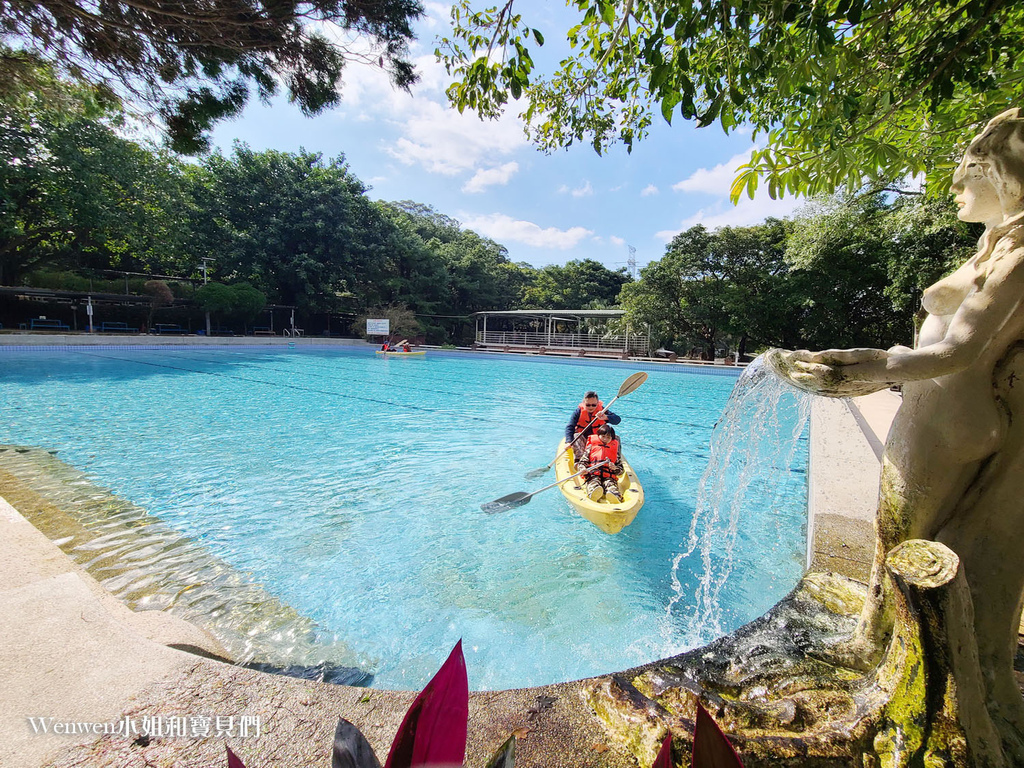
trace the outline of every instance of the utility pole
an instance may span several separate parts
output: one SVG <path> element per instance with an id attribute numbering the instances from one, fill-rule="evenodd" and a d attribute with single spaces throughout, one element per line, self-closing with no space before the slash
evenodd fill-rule
<path id="1" fill-rule="evenodd" d="M 209 257 L 201 257 L 202 263 L 203 282 L 204 286 L 208 283 L 207 262 L 214 260 Z M 206 335 L 208 339 L 211 334 L 211 328 L 210 315 L 209 311 L 205 311 Z"/>

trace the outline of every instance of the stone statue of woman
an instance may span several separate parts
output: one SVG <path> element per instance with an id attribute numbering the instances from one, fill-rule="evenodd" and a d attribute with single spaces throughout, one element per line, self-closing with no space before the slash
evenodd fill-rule
<path id="1" fill-rule="evenodd" d="M 1012 755 L 1024 752 L 1024 700 L 1014 681 L 1013 664 L 1024 592 L 1024 254 L 1024 112 L 1014 108 L 995 117 L 970 144 L 954 178 L 953 188 L 961 220 L 986 224 L 977 252 L 953 273 L 926 289 L 921 300 L 927 315 L 921 327 L 916 348 L 828 350 L 819 352 L 771 350 L 767 360 L 775 372 L 803 390 L 835 397 L 856 396 L 901 383 L 904 397 L 885 446 L 876 523 L 876 546 L 867 599 L 858 628 L 847 650 L 876 660 L 892 630 L 891 591 L 883 564 L 891 548 L 908 539 L 931 539 L 947 545 L 960 557 L 974 606 L 974 625 L 989 713 Z"/>

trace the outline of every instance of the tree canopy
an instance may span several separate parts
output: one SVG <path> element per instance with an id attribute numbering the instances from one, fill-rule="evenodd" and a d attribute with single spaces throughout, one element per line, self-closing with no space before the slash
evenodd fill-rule
<path id="1" fill-rule="evenodd" d="M 413 37 L 411 22 L 423 13 L 419 0 L 279 0 L 275 2 L 221 0 L 211 3 L 188 0 L 174 4 L 111 0 L 99 4 L 82 0 L 5 0 L 0 6 L 0 42 L 10 46 L 0 50 L 0 76 L 10 81 L 33 78 L 37 61 L 49 62 L 69 76 L 104 86 L 108 93 L 152 108 L 164 119 L 173 148 L 189 153 L 207 148 L 203 133 L 218 119 L 239 113 L 253 87 L 260 98 L 269 99 L 281 84 L 306 115 L 337 104 L 344 65 L 354 59 L 385 68 L 397 86 L 406 88 L 416 79 L 406 45 Z M 346 44 L 331 40 L 320 28 L 334 24 L 362 39 L 362 44 Z"/>
<path id="2" fill-rule="evenodd" d="M 162 272 L 180 265 L 185 234 L 179 225 L 186 195 L 176 160 L 161 152 L 151 151 L 118 135 L 109 125 L 118 115 L 97 103 L 89 89 L 73 89 L 50 81 L 43 96 L 19 98 L 12 103 L 0 102 L 0 283 L 13 284 L 36 265 L 71 269 L 113 267 L 129 270 L 148 269 Z"/>
<path id="3" fill-rule="evenodd" d="M 911 344 L 922 290 L 959 265 L 971 252 L 978 232 L 957 220 L 954 205 L 918 197 L 895 198 L 878 193 L 871 195 L 838 196 L 807 206 L 790 221 L 772 220 L 754 227 L 725 227 L 711 232 L 699 225 L 678 234 L 668 245 L 664 256 L 642 268 L 639 281 L 625 285 L 619 298 L 632 327 L 648 324 L 655 342 L 681 352 L 694 352 L 707 357 L 724 348 L 746 353 L 773 346 L 819 348 Z"/>
<path id="4" fill-rule="evenodd" d="M 120 111 L 91 89 L 61 81 L 40 63 L 38 84 L 0 102 L 0 282 L 78 292 L 145 294 L 146 315 L 132 321 L 152 323 L 152 312 L 189 322 L 198 309 L 215 313 L 221 326 L 252 322 L 265 304 L 294 309 L 299 326 L 314 332 L 348 332 L 352 318 L 401 309 L 409 335 L 422 335 L 431 343 L 470 340 L 472 327 L 466 316 L 481 310 L 623 307 L 631 329 L 649 326 L 655 343 L 708 356 L 725 349 L 753 352 L 764 346 L 882 346 L 910 342 L 921 290 L 969 255 L 977 232 L 961 222 L 949 201 L 877 193 L 837 196 L 808 206 L 792 220 L 709 231 L 699 225 L 675 236 L 662 258 L 645 266 L 638 280 L 589 259 L 536 268 L 511 261 L 506 247 L 463 227 L 458 221 L 419 202 L 373 202 L 342 156 L 327 158 L 312 152 L 255 151 L 239 143 L 230 154 L 215 153 L 191 164 L 119 135 Z M 15 305 L 0 304 L 0 323 L 20 322 Z"/>
<path id="5" fill-rule="evenodd" d="M 603 308 L 615 305 L 623 285 L 631 282 L 632 278 L 622 269 L 614 271 L 591 259 L 569 261 L 564 265 L 549 265 L 539 270 L 529 286 L 524 289 L 523 304 L 528 308 L 548 308 L 561 309 L 584 308 Z"/>
<path id="6" fill-rule="evenodd" d="M 670 0 L 577 0 L 568 3 L 579 18 L 565 33 L 570 51 L 552 74 L 537 73 L 530 47 L 544 45 L 544 33 L 514 9 L 514 1 L 477 11 L 472 0 L 460 0 L 453 10 L 454 33 L 438 50 L 456 80 L 448 92 L 453 105 L 493 117 L 513 99 L 521 99 L 534 141 L 548 150 L 588 141 L 599 153 L 616 141 L 629 147 L 648 132 L 653 120 L 681 117 L 705 126 L 717 123 L 727 132 L 740 125 L 750 126 L 762 145 L 734 180 L 733 197 L 753 194 L 762 178 L 774 197 L 786 191 L 815 194 L 872 183 L 882 186 L 922 172 L 934 188 L 948 188 L 953 156 L 982 122 L 1022 100 L 1024 81 L 1017 63 L 1024 26 L 1024 7 L 1004 0 L 714 0 L 698 3 Z"/>

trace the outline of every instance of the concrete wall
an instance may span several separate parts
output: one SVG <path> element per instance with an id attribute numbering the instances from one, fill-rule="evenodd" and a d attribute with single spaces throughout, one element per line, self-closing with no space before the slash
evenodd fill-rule
<path id="1" fill-rule="evenodd" d="M 811 413 L 808 503 L 809 522 L 807 564 L 810 569 L 836 572 L 865 581 L 869 575 L 874 545 L 873 521 L 875 516 L 882 452 L 889 427 L 902 398 L 895 392 L 884 391 L 869 396 L 853 399 L 815 398 Z"/>

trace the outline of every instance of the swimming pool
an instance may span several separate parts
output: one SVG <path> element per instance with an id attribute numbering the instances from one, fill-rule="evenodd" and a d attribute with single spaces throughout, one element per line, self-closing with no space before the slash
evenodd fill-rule
<path id="1" fill-rule="evenodd" d="M 524 472 L 549 462 L 568 416 L 586 389 L 595 388 L 607 402 L 636 365 L 432 352 L 423 360 L 383 360 L 364 349 L 204 349 L 89 349 L 0 352 L 0 442 L 42 446 L 85 473 L 87 478 L 148 512 L 310 622 L 324 660 L 303 649 L 299 665 L 325 661 L 366 671 L 377 688 L 421 687 L 461 636 L 474 689 L 501 689 L 573 679 L 630 667 L 711 640 L 685 602 L 696 591 L 704 568 L 699 558 L 685 558 L 673 573 L 672 560 L 685 548 L 698 482 L 707 461 L 711 431 L 735 382 L 735 376 L 652 367 L 648 383 L 613 407 L 622 417 L 623 448 L 645 485 L 647 501 L 635 523 L 611 537 L 577 516 L 554 488 L 514 511 L 487 516 L 479 504 L 517 490 L 534 490 L 555 478 L 525 481 Z M 803 570 L 806 450 L 799 452 L 785 487 L 744 510 L 741 535 L 730 553 L 729 577 L 719 593 L 726 630 L 761 614 L 791 588 Z M 217 610 L 206 606 L 206 614 L 185 616 L 216 628 Z M 282 655 L 298 651 L 287 632 L 281 633 Z M 118 578 L 147 580 L 143 569 Z M 672 593 L 683 598 L 667 611 Z"/>

